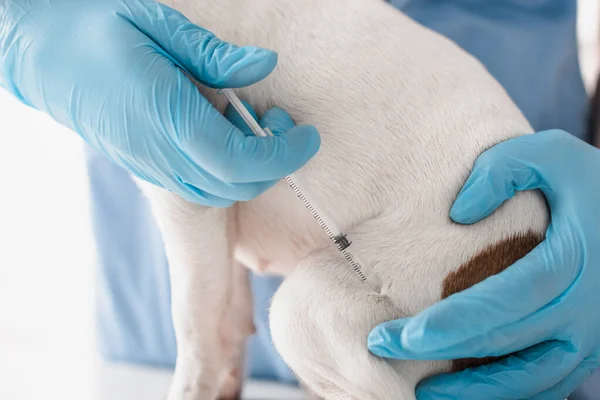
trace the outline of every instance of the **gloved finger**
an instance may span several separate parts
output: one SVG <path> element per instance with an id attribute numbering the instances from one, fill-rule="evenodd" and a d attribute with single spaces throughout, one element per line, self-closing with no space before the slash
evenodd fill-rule
<path id="1" fill-rule="evenodd" d="M 209 207 L 222 208 L 228 208 L 235 204 L 235 201 L 228 199 L 221 198 L 200 190 L 190 185 L 183 184 L 184 190 L 179 188 L 173 192 L 177 194 L 181 197 L 190 202 L 198 204 Z"/>
<path id="2" fill-rule="evenodd" d="M 564 400 L 586 381 L 599 367 L 598 361 L 592 358 L 587 358 L 563 380 L 551 388 L 530 398 L 529 400 Z"/>
<path id="3" fill-rule="evenodd" d="M 253 184 L 227 184 L 213 177 L 189 160 L 182 154 L 172 154 L 165 159 L 176 160 L 167 166 L 170 173 L 165 173 L 151 167 L 139 168 L 139 164 L 131 162 L 130 157 L 122 157 L 117 153 L 113 154 L 114 161 L 123 166 L 138 178 L 145 181 L 168 190 L 191 202 L 207 206 L 221 207 L 229 207 L 237 201 L 245 201 L 255 198 L 272 186 L 275 182 L 260 182 Z"/>
<path id="4" fill-rule="evenodd" d="M 286 131 L 294 126 L 294 124 L 290 117 L 281 109 L 276 108 L 268 110 L 260 120 L 259 125 L 263 128 L 269 128 L 273 134 L 278 135 Z M 277 180 L 266 181 L 249 184 L 241 183 L 233 186 L 239 188 L 243 185 L 247 185 L 247 190 L 244 190 L 243 193 L 250 193 L 243 199 L 236 199 L 247 201 L 257 196 L 276 184 Z M 251 129 L 234 107 L 230 105 L 226 109 L 224 115 L 230 122 L 247 136 L 254 135 Z M 256 112 L 246 101 L 242 100 L 242 103 L 255 120 L 259 121 Z"/>
<path id="5" fill-rule="evenodd" d="M 179 184 L 184 185 L 195 194 L 201 193 L 205 195 L 209 194 L 225 201 L 235 202 L 238 201 L 248 201 L 255 198 L 274 185 L 277 181 L 269 181 L 249 183 L 239 183 L 235 184 L 222 181 L 212 176 L 202 169 L 190 164 L 185 167 L 180 163 L 178 166 L 177 181 Z"/>
<path id="6" fill-rule="evenodd" d="M 294 172 L 306 164 L 317 152 L 320 146 L 320 137 L 315 127 L 311 125 L 297 125 L 277 136 L 263 137 L 254 136 L 242 138 L 232 147 L 233 153 L 232 158 L 236 160 L 237 166 L 229 178 L 232 182 L 245 182 L 271 180 L 279 179 Z"/>
<path id="7" fill-rule="evenodd" d="M 409 320 L 402 328 L 400 332 L 394 332 L 395 326 L 385 322 L 378 328 L 380 332 L 389 326 L 392 331 L 388 337 L 401 337 L 386 344 L 393 357 L 404 359 L 454 359 L 474 356 L 472 345 L 478 340 L 482 340 L 476 349 L 479 355 L 496 354 L 495 342 L 487 342 L 487 336 L 496 330 L 520 322 L 558 297 L 570 284 L 576 276 L 576 271 L 566 268 L 548 271 L 548 265 L 553 266 L 552 240 L 547 239 L 526 256 L 499 274 L 492 276 L 464 291 L 453 295 L 435 304 Z M 527 339 L 534 341 L 536 337 L 529 337 L 526 330 L 520 333 Z"/>
<path id="8" fill-rule="evenodd" d="M 107 159 L 112 161 L 124 168 L 132 174 L 139 179 L 147 182 L 161 188 L 166 188 L 159 180 L 147 173 L 139 169 L 137 165 L 131 162 L 131 160 L 125 157 L 122 157 L 118 154 L 113 154 L 113 158 L 107 157 Z"/>
<path id="9" fill-rule="evenodd" d="M 229 207 L 235 203 L 233 200 L 217 196 L 199 189 L 187 183 L 177 174 L 169 175 L 156 171 L 152 174 L 142 171 L 134 164 L 122 157 L 118 157 L 118 162 L 138 178 L 176 194 L 189 202 L 211 207 L 225 208 Z"/>
<path id="10" fill-rule="evenodd" d="M 259 120 L 255 111 L 250 104 L 243 100 L 241 100 L 242 103 L 252 116 L 259 124 L 263 128 L 269 128 L 274 135 L 280 135 L 295 126 L 294 122 L 286 111 L 280 108 L 276 107 L 269 109 Z M 254 135 L 248 125 L 234 107 L 228 105 L 224 114 L 227 119 L 236 127 L 246 135 Z"/>
<path id="11" fill-rule="evenodd" d="M 295 126 L 294 122 L 287 112 L 280 108 L 276 107 L 268 110 L 261 118 L 259 123 L 262 128 L 268 128 L 275 135 L 279 136 L 283 134 Z"/>
<path id="12" fill-rule="evenodd" d="M 230 122 L 209 103 L 179 68 L 168 68 L 167 60 L 154 60 L 151 71 L 155 82 L 151 93 L 141 98 L 150 110 L 157 110 L 156 115 L 150 116 L 156 124 L 156 129 L 167 133 L 184 155 L 213 176 L 227 183 L 250 183 L 277 180 L 299 169 L 318 151 L 320 144 L 320 137 L 315 127 L 306 125 L 296 126 L 279 136 L 265 137 L 247 136 Z M 154 93 L 162 93 L 159 98 Z"/>
<path id="13" fill-rule="evenodd" d="M 235 203 L 235 201 L 210 194 L 182 181 L 182 180 L 176 177 L 172 179 L 165 178 L 161 179 L 162 183 L 158 183 L 158 181 L 153 178 L 149 178 L 144 174 L 139 174 L 133 171 L 132 171 L 138 178 L 165 189 L 181 197 L 189 202 L 206 206 L 221 208 L 225 208 L 229 207 Z"/>
<path id="14" fill-rule="evenodd" d="M 180 177 L 176 176 L 174 179 L 165 185 L 165 188 L 183 198 L 189 202 L 211 207 L 222 208 L 227 208 L 233 205 L 236 201 L 224 198 L 211 194 L 185 182 Z"/>
<path id="15" fill-rule="evenodd" d="M 277 180 L 294 172 L 305 164 L 318 151 L 320 144 L 320 137 L 315 127 L 307 125 L 295 126 L 279 136 L 263 137 L 247 136 L 233 125 L 213 108 L 207 111 L 199 108 L 185 107 L 190 113 L 187 117 L 195 122 L 188 123 L 188 128 L 180 140 L 181 145 L 184 150 L 197 164 L 222 181 L 232 183 L 247 183 Z M 210 126 L 202 135 L 195 134 L 198 126 Z"/>
<path id="16" fill-rule="evenodd" d="M 294 122 L 286 111 L 276 107 L 268 110 L 260 119 L 259 124 L 263 129 L 268 128 L 274 135 L 278 136 L 283 134 L 294 127 Z M 278 180 L 267 181 L 262 182 L 261 190 L 266 190 L 276 184 Z M 255 112 L 247 103 L 243 102 L 246 107 L 256 119 Z"/>
<path id="17" fill-rule="evenodd" d="M 370 351 L 377 356 L 387 358 L 391 358 L 410 359 L 409 350 L 402 348 L 401 339 L 402 332 L 405 326 L 412 318 L 407 317 L 381 323 L 371 330 L 368 336 L 367 345 Z"/>
<path id="18" fill-rule="evenodd" d="M 319 150 L 320 138 L 314 127 L 295 127 L 280 137 L 265 137 L 247 136 L 232 124 L 206 100 L 179 68 L 169 68 L 168 60 L 159 58 L 154 61 L 150 68 L 154 81 L 151 92 L 139 97 L 143 107 L 157 111 L 148 117 L 157 131 L 165 134 L 171 145 L 175 145 L 181 154 L 176 156 L 178 162 L 190 160 L 197 166 L 223 182 L 232 183 L 252 183 L 276 180 L 296 170 L 306 163 Z"/>
<path id="19" fill-rule="evenodd" d="M 497 144 L 484 152 L 476 161 L 472 172 L 456 199 L 450 212 L 450 217 L 456 222 L 466 224 L 474 223 L 488 216 L 507 200 L 513 197 L 516 191 L 539 189 L 543 191 L 551 206 L 554 199 L 554 194 L 542 171 L 543 159 L 546 149 L 538 140 L 532 140 L 531 135 L 526 135 Z M 550 135 L 563 136 L 561 130 L 536 133 L 535 135 Z"/>
<path id="20" fill-rule="evenodd" d="M 416 351 L 402 342 L 404 328 L 412 319 L 406 318 L 380 326 L 373 330 L 369 346 L 374 354 L 388 358 L 413 359 L 454 359 L 471 357 L 478 358 L 490 356 L 502 356 L 529 348 L 539 343 L 545 342 L 560 337 L 561 330 L 564 326 L 564 321 L 556 319 L 557 308 L 561 305 L 560 296 L 547 305 L 525 317 L 510 323 L 457 342 L 447 347 L 424 351 Z"/>
<path id="21" fill-rule="evenodd" d="M 123 15 L 142 32 L 160 46 L 173 61 L 201 83 L 213 87 L 240 87 L 252 84 L 263 79 L 272 72 L 277 62 L 277 56 L 275 52 L 265 49 L 254 47 L 240 47 L 224 42 L 217 38 L 210 32 L 192 23 L 183 15 L 167 6 L 151 0 L 122 1 L 124 9 Z"/>
<path id="22" fill-rule="evenodd" d="M 224 116 L 237 128 L 247 136 L 254 135 L 248 124 L 246 123 L 242 117 L 232 105 L 228 105 L 225 111 Z M 242 103 L 256 121 L 258 121 L 257 115 L 254 109 L 247 102 L 242 100 Z"/>
<path id="23" fill-rule="evenodd" d="M 483 332 L 479 335 L 441 349 L 425 352 L 417 352 L 406 346 L 402 346 L 402 322 L 405 326 L 411 320 L 407 318 L 392 329 L 386 328 L 376 334 L 379 338 L 370 343 L 374 354 L 388 358 L 413 359 L 427 359 L 431 360 L 444 359 L 479 358 L 491 356 L 496 357 L 518 352 L 537 344 L 551 340 L 557 337 L 561 321 L 556 321 L 554 305 L 545 307 L 541 310 L 511 324 L 500 327 L 491 331 Z M 389 341 L 393 345 L 388 345 Z"/>
<path id="24" fill-rule="evenodd" d="M 556 383 L 568 377 L 581 361 L 578 355 L 569 343 L 556 341 L 543 343 L 494 363 L 454 373 L 434 376 L 419 383 L 416 389 L 417 400 L 464 399 L 476 399 L 503 400 L 528 398 L 553 387 Z"/>
<path id="25" fill-rule="evenodd" d="M 289 114 L 282 109 L 275 107 L 268 110 L 259 120 L 255 111 L 246 101 L 242 100 L 242 103 L 262 128 L 269 128 L 274 135 L 279 135 L 294 127 L 294 123 Z M 248 125 L 234 107 L 228 105 L 224 114 L 227 119 L 235 126 L 247 135 L 254 135 Z"/>

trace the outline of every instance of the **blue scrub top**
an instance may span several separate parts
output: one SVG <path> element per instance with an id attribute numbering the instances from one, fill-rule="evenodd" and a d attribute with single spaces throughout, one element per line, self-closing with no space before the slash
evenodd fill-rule
<path id="1" fill-rule="evenodd" d="M 484 63 L 489 70 L 503 85 L 536 130 L 560 128 L 586 140 L 587 97 L 583 85 L 578 64 L 576 36 L 576 0 L 392 0 L 392 4 L 419 22 L 449 37 Z M 98 335 L 101 352 L 107 359 L 168 367 L 174 367 L 176 348 L 170 313 L 170 297 L 166 258 L 160 236 L 146 200 L 140 193 L 128 173 L 106 160 L 102 155 L 90 149 L 88 155 L 93 221 L 98 254 L 97 305 Z M 257 334 L 252 337 L 248 346 L 248 372 L 254 378 L 296 382 L 294 378 L 272 346 L 268 326 L 267 312 L 269 300 L 280 283 L 280 279 L 252 276 Z M 600 385 L 599 375 L 578 392 L 577 400 L 592 399 L 591 394 L 599 392 L 600 388 L 593 388 L 594 382 Z"/>

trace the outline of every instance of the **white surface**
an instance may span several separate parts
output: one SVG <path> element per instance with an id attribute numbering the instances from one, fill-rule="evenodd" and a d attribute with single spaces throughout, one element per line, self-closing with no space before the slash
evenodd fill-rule
<path id="1" fill-rule="evenodd" d="M 171 377 L 170 373 L 166 371 L 134 367 L 122 365 L 111 365 L 103 364 L 98 371 L 93 400 L 129 400 L 133 399 L 156 400 L 164 400 Z M 299 390 L 285 386 L 267 382 L 253 381 L 247 383 L 244 389 L 243 398 L 249 400 L 300 400 L 305 398 Z"/>
<path id="2" fill-rule="evenodd" d="M 0 232 L 0 400 L 47 399 L 109 400 L 164 399 L 171 373 L 165 371 L 104 364 L 97 360 L 94 346 L 93 303 L 94 251 L 89 223 L 86 176 L 79 139 L 72 133 L 52 122 L 49 118 L 22 105 L 0 89 L 0 181 L 1 185 Z M 590 87 L 594 79 L 597 53 L 598 1 L 584 0 L 579 12 L 584 22 L 580 27 L 583 70 Z M 257 383 L 247 388 L 250 398 L 266 400 L 270 398 L 292 400 L 298 398 L 284 388 L 267 388 Z"/>

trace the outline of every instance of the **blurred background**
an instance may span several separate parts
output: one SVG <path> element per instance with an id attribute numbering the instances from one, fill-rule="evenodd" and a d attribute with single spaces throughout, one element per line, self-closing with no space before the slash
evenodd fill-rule
<path id="1" fill-rule="evenodd" d="M 45 398 L 110 400 L 133 399 L 164 399 L 170 379 L 170 371 L 104 363 L 97 357 L 94 337 L 94 300 L 95 253 L 91 232 L 88 208 L 88 189 L 81 141 L 75 134 L 61 127 L 44 115 L 24 106 L 0 90 L 0 287 L 0 399 L 15 400 Z M 579 0 L 579 28 L 582 72 L 589 90 L 593 88 L 598 61 L 598 30 L 600 11 L 599 0 Z M 292 399 L 297 397 L 285 387 L 276 387 L 271 390 L 273 399 Z M 266 399 L 261 383 L 255 383 L 246 390 L 249 398 Z"/>

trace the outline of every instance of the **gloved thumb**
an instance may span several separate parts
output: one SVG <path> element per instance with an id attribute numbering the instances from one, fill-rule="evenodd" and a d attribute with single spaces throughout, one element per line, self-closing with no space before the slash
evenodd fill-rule
<path id="1" fill-rule="evenodd" d="M 239 47 L 220 40 L 212 33 L 192 23 L 179 12 L 152 0 L 137 0 L 124 2 L 126 17 L 141 31 L 161 47 L 174 62 L 198 81 L 206 86 L 218 88 L 225 87 L 231 88 L 247 86 L 263 79 L 270 74 L 277 64 L 277 54 L 270 50 L 251 46 L 245 47 Z"/>
<path id="2" fill-rule="evenodd" d="M 456 222 L 466 224 L 472 224 L 490 215 L 507 200 L 513 197 L 516 191 L 520 191 L 545 188 L 545 181 L 536 161 L 539 157 L 539 153 L 544 150 L 531 141 L 529 135 L 526 135 L 500 143 L 481 154 L 476 161 L 473 170 L 454 203 L 450 212 L 450 217 Z"/>
<path id="3" fill-rule="evenodd" d="M 280 179 L 296 171 L 306 164 L 317 152 L 320 146 L 320 137 L 315 127 L 311 125 L 297 125 L 284 132 L 278 131 L 276 135 L 268 137 L 246 136 L 239 136 L 239 141 L 231 148 L 235 149 L 232 159 L 236 160 L 233 165 L 238 167 L 235 174 L 229 176 L 229 181 L 233 183 L 254 182 Z"/>
<path id="4" fill-rule="evenodd" d="M 277 107 L 275 107 L 268 110 L 262 117 L 259 122 L 262 128 L 268 128 L 274 135 L 278 136 L 283 134 L 294 127 L 295 124 L 289 114 L 282 109 Z"/>
<path id="5" fill-rule="evenodd" d="M 267 137 L 259 137 L 252 135 L 245 136 L 238 135 L 236 139 L 229 141 L 238 144 L 231 147 L 234 152 L 230 166 L 239 166 L 234 169 L 229 168 L 230 172 L 237 171 L 228 177 L 228 181 L 236 183 L 259 181 L 277 180 L 296 171 L 309 161 L 317 152 L 320 146 L 320 137 L 315 127 L 311 125 L 295 125 L 288 113 L 279 108 L 272 108 L 263 115 L 259 122 L 261 127 L 270 129 L 275 136 Z"/>

